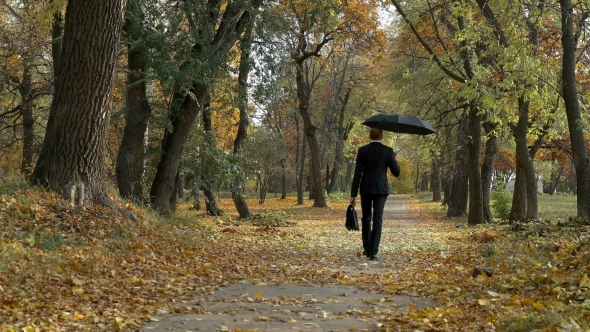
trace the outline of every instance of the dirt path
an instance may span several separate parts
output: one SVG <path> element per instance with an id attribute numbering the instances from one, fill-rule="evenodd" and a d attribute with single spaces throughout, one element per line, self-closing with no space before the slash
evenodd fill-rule
<path id="1" fill-rule="evenodd" d="M 283 283 L 272 285 L 261 283 L 254 284 L 245 281 L 242 283 L 229 285 L 219 288 L 211 294 L 203 295 L 191 303 L 184 303 L 185 306 L 198 307 L 197 314 L 169 314 L 164 312 L 152 318 L 152 322 L 142 327 L 142 331 L 305 331 L 348 331 L 352 329 L 359 331 L 375 331 L 382 325 L 383 315 L 389 311 L 406 310 L 411 306 L 418 308 L 435 305 L 435 301 L 408 296 L 395 296 L 371 293 L 349 285 L 326 284 L 322 287 L 301 283 Z M 310 249 L 301 249 L 301 255 L 315 255 L 319 252 L 325 253 L 325 257 L 316 258 L 315 263 L 330 271 L 335 280 L 347 280 L 374 277 L 381 274 L 395 275 L 396 267 L 405 264 L 406 258 L 395 256 L 395 249 L 402 241 L 410 243 L 412 238 L 420 235 L 405 228 L 415 222 L 411 215 L 407 197 L 399 196 L 390 196 L 387 202 L 384 215 L 384 227 L 379 257 L 380 261 L 372 262 L 359 254 L 362 249 L 359 233 L 345 235 L 355 239 L 351 243 L 338 243 L 330 237 L 329 231 Z M 298 266 L 289 266 L 296 270 Z M 341 229 L 345 229 L 342 222 Z"/>

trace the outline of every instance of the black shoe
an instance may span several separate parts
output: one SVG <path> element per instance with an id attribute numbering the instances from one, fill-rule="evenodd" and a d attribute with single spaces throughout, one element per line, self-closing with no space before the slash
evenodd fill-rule
<path id="1" fill-rule="evenodd" d="M 371 261 L 378 261 L 378 257 L 377 259 L 376 255 L 371 255 L 370 258 Z"/>
<path id="2" fill-rule="evenodd" d="M 363 253 L 364 256 L 369 257 L 370 257 L 370 256 L 366 250 L 364 250 Z"/>

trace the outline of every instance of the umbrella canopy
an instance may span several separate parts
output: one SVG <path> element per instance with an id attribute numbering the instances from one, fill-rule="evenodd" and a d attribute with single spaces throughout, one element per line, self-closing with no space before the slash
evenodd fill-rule
<path id="1" fill-rule="evenodd" d="M 398 133 L 402 133 L 422 135 L 427 135 L 437 132 L 431 125 L 426 122 L 415 117 L 401 114 L 378 114 L 366 119 L 362 124 L 372 128 L 375 127 L 385 131 L 388 131 Z"/>

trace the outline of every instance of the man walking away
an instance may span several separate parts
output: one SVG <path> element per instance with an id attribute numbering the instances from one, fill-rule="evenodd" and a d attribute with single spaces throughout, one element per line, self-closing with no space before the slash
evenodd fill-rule
<path id="1" fill-rule="evenodd" d="M 393 149 L 382 144 L 383 133 L 381 129 L 375 128 L 371 128 L 369 135 L 371 142 L 358 150 L 354 175 L 352 185 L 350 204 L 356 206 L 356 197 L 360 189 L 362 216 L 362 239 L 364 250 L 364 255 L 370 258 L 370 260 L 377 260 L 377 255 L 381 237 L 384 206 L 389 192 L 389 188 L 387 178 L 387 168 L 397 178 L 400 174 L 400 168 L 396 159 L 396 154 Z"/>

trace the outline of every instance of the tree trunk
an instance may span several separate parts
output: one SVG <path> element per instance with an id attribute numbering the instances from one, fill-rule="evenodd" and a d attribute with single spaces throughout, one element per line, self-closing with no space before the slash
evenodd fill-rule
<path id="1" fill-rule="evenodd" d="M 441 170 L 440 172 L 441 161 L 439 157 L 435 157 L 432 162 L 431 173 L 431 190 L 433 193 L 433 202 L 437 202 L 441 201 Z"/>
<path id="2" fill-rule="evenodd" d="M 481 126 L 482 116 L 479 112 L 478 108 L 473 105 L 470 105 L 469 126 L 470 138 L 468 147 L 469 155 L 469 201 L 468 224 L 471 225 L 484 224 L 483 209 L 483 201 L 482 182 L 479 162 L 481 146 Z"/>
<path id="3" fill-rule="evenodd" d="M 172 131 L 165 129 L 162 141 L 162 148 L 163 152 L 157 167 L 155 176 L 150 191 L 150 200 L 152 208 L 162 214 L 167 214 L 171 212 L 172 208 L 169 200 L 174 190 L 174 181 L 182 156 L 183 149 L 197 116 L 201 109 L 199 106 L 204 104 L 208 95 L 208 90 L 206 86 L 201 85 L 197 85 L 191 90 L 195 98 L 187 97 L 176 91 L 173 100 L 177 101 L 182 100 L 182 104 L 179 109 L 174 106 L 169 116 L 171 124 Z"/>
<path id="4" fill-rule="evenodd" d="M 112 206 L 103 183 L 103 170 L 112 101 L 120 33 L 122 29 L 126 0 L 114 0 L 103 2 L 91 2 L 80 0 L 70 0 L 67 6 L 61 56 L 58 66 L 62 74 L 58 76 L 55 85 L 55 90 L 45 137 L 38 161 L 32 178 L 33 182 L 43 184 L 80 206 L 96 203 Z"/>
<path id="5" fill-rule="evenodd" d="M 314 179 L 312 175 L 312 164 L 311 162 L 308 164 L 309 168 L 309 174 L 307 178 L 308 178 L 309 188 L 309 194 L 308 198 L 309 200 L 313 200 L 314 198 L 314 189 L 313 191 L 314 185 Z"/>
<path id="6" fill-rule="evenodd" d="M 429 188 L 429 175 L 427 172 L 423 172 L 421 175 L 421 179 L 420 190 L 422 192 L 427 192 Z"/>
<path id="7" fill-rule="evenodd" d="M 516 176 L 510 217 L 510 221 L 518 221 L 526 219 L 527 215 L 528 178 L 526 169 L 529 162 L 529 154 L 527 144 L 527 135 L 529 118 L 528 103 L 522 95 L 518 100 L 519 108 L 519 117 L 516 127 L 513 127 L 513 133 L 516 144 L 516 149 L 515 153 L 516 159 Z"/>
<path id="8" fill-rule="evenodd" d="M 469 193 L 468 186 L 467 161 L 467 152 L 469 124 L 468 126 L 469 119 L 465 116 L 463 116 L 458 129 L 458 139 L 459 147 L 456 152 L 455 163 L 448 201 L 447 217 L 460 217 L 466 215 L 468 197 Z"/>
<path id="9" fill-rule="evenodd" d="M 217 205 L 216 196 L 214 193 L 213 184 L 210 177 L 209 178 L 206 174 L 202 174 L 202 182 L 201 180 L 202 189 L 206 197 L 207 207 L 207 214 L 212 216 L 216 216 L 221 215 L 221 212 Z M 205 134 L 205 144 L 209 145 L 211 149 L 216 149 L 217 147 L 212 131 L 212 123 L 211 110 L 209 100 L 208 98 L 207 101 L 204 105 L 202 115 L 203 113 L 203 127 Z"/>
<path id="10" fill-rule="evenodd" d="M 143 201 L 143 188 L 142 177 L 144 172 L 143 163 L 143 155 L 146 149 L 145 142 L 145 136 L 152 111 L 147 96 L 147 86 L 145 80 L 146 63 L 143 58 L 145 56 L 142 49 L 134 49 L 131 45 L 128 50 L 128 64 L 125 119 L 126 123 L 116 162 L 116 175 L 119 192 L 122 198 L 139 202 Z M 133 19 L 129 19 L 126 21 L 129 38 L 133 39 L 132 33 L 136 28 Z"/>
<path id="11" fill-rule="evenodd" d="M 481 166 L 482 190 L 483 202 L 483 211 L 484 221 L 489 222 L 493 221 L 493 216 L 490 207 L 490 192 L 492 184 L 492 179 L 494 163 L 494 160 L 497 153 L 497 138 L 493 131 L 495 129 L 496 125 L 489 122 L 484 122 L 483 126 L 485 131 L 488 136 L 486 141 L 483 162 Z"/>
<path id="12" fill-rule="evenodd" d="M 192 83 L 189 91 L 181 90 L 180 84 L 174 93 L 172 104 L 172 110 L 169 116 L 171 130 L 165 130 L 162 141 L 162 155 L 158 165 L 150 193 L 150 199 L 152 208 L 160 213 L 165 214 L 170 212 L 169 198 L 174 190 L 173 180 L 180 163 L 184 147 L 196 118 L 209 97 L 209 86 L 200 80 Z M 193 45 L 192 50 L 196 57 L 203 55 L 209 51 L 215 50 L 218 58 L 206 72 L 200 75 L 207 75 L 207 81 L 212 81 L 217 77 L 220 69 L 218 65 L 226 60 L 230 50 L 237 40 L 241 29 L 248 25 L 248 20 L 255 19 L 253 14 L 244 10 L 246 3 L 252 9 L 256 9 L 260 4 L 257 0 L 250 4 L 243 2 L 233 2 L 224 7 L 222 14 L 216 1 L 210 3 L 213 7 L 208 8 L 206 21 L 199 33 L 216 35 L 212 40 L 202 40 Z"/>
<path id="13" fill-rule="evenodd" d="M 193 179 L 191 189 L 191 199 L 193 202 L 193 209 L 200 211 L 202 207 L 201 205 L 200 198 L 200 186 L 199 182 L 195 179 Z"/>
<path id="14" fill-rule="evenodd" d="M 311 89 L 304 76 L 304 71 L 303 64 L 298 63 L 296 73 L 297 92 L 299 104 L 299 110 L 303 120 L 304 126 L 303 130 L 309 146 L 311 163 L 310 168 L 312 179 L 312 189 L 310 193 L 313 197 L 314 202 L 313 207 L 327 207 L 327 204 L 323 189 L 323 184 L 321 176 L 321 172 L 320 151 L 317 139 L 317 127 L 313 125 L 310 113 L 309 112 L 309 105 Z"/>
<path id="15" fill-rule="evenodd" d="M 21 107 L 20 112 L 22 116 L 22 133 L 23 137 L 22 154 L 21 172 L 26 178 L 32 173 L 34 152 L 34 129 L 33 106 L 32 88 L 30 66 L 25 63 L 22 81 L 19 87 L 21 98 Z"/>
<path id="16" fill-rule="evenodd" d="M 246 139 L 248 135 L 248 129 L 250 124 L 248 110 L 248 81 L 251 65 L 251 61 L 250 56 L 252 39 L 253 21 L 250 21 L 241 40 L 240 47 L 240 61 L 238 77 L 238 96 L 239 120 L 238 130 L 234 144 L 233 151 L 234 155 L 240 155 L 243 143 Z M 240 171 L 235 177 L 231 189 L 232 199 L 241 219 L 253 216 L 250 210 L 244 195 L 243 185 L 245 181 L 244 177 L 244 173 Z"/>
<path id="17" fill-rule="evenodd" d="M 443 188 L 443 200 L 441 204 L 441 205 L 446 206 L 448 206 L 450 201 L 452 182 L 452 176 L 448 175 L 449 176 L 445 176 Z"/>
<path id="18" fill-rule="evenodd" d="M 577 213 L 579 217 L 585 218 L 590 217 L 590 162 L 587 150 L 581 116 L 576 83 L 576 56 L 577 42 L 573 24 L 574 18 L 573 9 L 574 7 L 571 0 L 560 0 L 562 28 L 562 54 L 563 58 L 562 77 L 562 87 L 567 117 L 571 143 L 573 160 L 576 172 Z"/>
<path id="19" fill-rule="evenodd" d="M 347 165 L 346 174 L 346 181 L 345 179 L 346 186 L 344 191 L 347 193 L 350 193 L 351 189 L 352 176 L 354 167 L 354 160 L 348 159 L 347 158 L 347 162 L 346 167 Z"/>
<path id="20" fill-rule="evenodd" d="M 301 138 L 301 151 L 299 155 L 299 159 L 295 162 L 299 162 L 298 171 L 297 196 L 298 205 L 304 205 L 304 196 L 305 176 L 304 171 L 305 167 L 306 153 L 305 154 L 306 146 L 306 138 L 300 136 L 299 130 L 299 123 L 297 115 L 295 115 L 296 122 L 297 126 L 297 135 L 298 141 Z M 299 148 L 299 142 L 298 143 Z"/>
<path id="21" fill-rule="evenodd" d="M 338 186 L 338 177 L 344 163 L 344 143 L 347 138 L 347 129 L 344 125 L 345 113 L 348 101 L 350 97 L 350 89 L 346 93 L 339 106 L 338 130 L 335 151 L 335 155 L 331 181 L 328 187 L 328 193 L 333 193 L 337 190 Z"/>
<path id="22" fill-rule="evenodd" d="M 61 56 L 62 42 L 61 38 L 63 34 L 62 23 L 63 25 L 63 16 L 61 11 L 57 11 L 53 14 L 52 35 L 52 47 L 53 69 L 53 77 L 55 83 L 62 72 L 60 67 L 61 61 Z M 53 3 L 56 0 L 52 0 Z"/>

